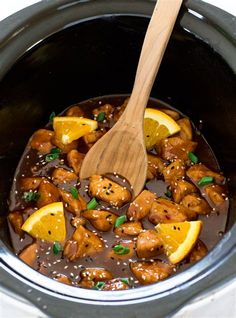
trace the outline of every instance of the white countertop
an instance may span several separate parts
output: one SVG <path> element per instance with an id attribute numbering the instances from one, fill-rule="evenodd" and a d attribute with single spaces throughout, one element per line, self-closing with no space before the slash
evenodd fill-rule
<path id="1" fill-rule="evenodd" d="M 236 279 L 222 287 L 222 286 L 206 297 L 202 298 L 200 297 L 190 303 L 177 313 L 174 318 L 232 318 L 236 317 Z M 15 298 L 8 294 L 2 293 L 0 290 L 0 318 L 44 318 L 45 316 L 35 308 L 29 305 L 26 301 Z M 40 1 L 36 0 L 0 0 L 0 21 L 6 17 L 23 8 Z M 236 16 L 236 0 L 205 0 L 205 1 L 225 10 Z"/>

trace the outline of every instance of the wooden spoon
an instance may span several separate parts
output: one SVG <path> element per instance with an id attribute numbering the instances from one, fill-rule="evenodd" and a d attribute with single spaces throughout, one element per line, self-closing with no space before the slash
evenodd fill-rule
<path id="1" fill-rule="evenodd" d="M 144 113 L 154 81 L 163 57 L 168 42 L 174 26 L 178 13 L 183 0 L 159 0 L 156 5 L 146 34 L 141 53 L 133 89 L 131 96 L 125 111 L 118 121 L 90 150 L 87 154 L 83 162 L 80 173 L 80 178 L 84 179 L 96 174 L 117 173 L 126 178 L 133 187 L 134 195 L 138 195 L 143 188 L 145 183 L 147 170 L 147 158 L 143 132 L 143 121 Z"/>

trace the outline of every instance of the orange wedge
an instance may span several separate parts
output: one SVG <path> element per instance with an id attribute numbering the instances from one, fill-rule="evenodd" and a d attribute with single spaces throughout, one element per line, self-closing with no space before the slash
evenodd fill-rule
<path id="1" fill-rule="evenodd" d="M 180 131 L 180 126 L 175 122 L 176 121 L 163 112 L 160 111 L 156 109 L 150 108 L 146 108 L 144 116 L 144 132 L 145 144 L 147 149 L 150 149 L 155 145 L 161 140 L 166 138 Z"/>
<path id="2" fill-rule="evenodd" d="M 32 214 L 25 222 L 22 227 L 22 231 L 23 230 L 28 233 L 35 238 L 52 242 L 57 241 L 61 242 L 65 240 L 66 236 L 66 230 L 64 213 L 63 206 L 63 202 L 54 202 L 56 203 L 49 204 L 41 208 Z"/>
<path id="3" fill-rule="evenodd" d="M 158 233 L 161 240 L 164 246 L 164 249 L 171 263 L 176 264 L 183 260 L 187 256 L 194 246 L 199 236 L 201 229 L 202 225 L 202 221 L 192 221 L 190 222 L 186 221 L 182 222 L 163 224 L 158 224 L 155 228 Z"/>
<path id="4" fill-rule="evenodd" d="M 80 117 L 70 117 L 66 116 L 68 117 L 54 117 L 53 123 L 53 127 L 55 132 L 55 138 L 61 142 L 65 145 L 70 143 L 75 140 L 97 129 L 98 126 L 97 121 L 86 118 Z"/>

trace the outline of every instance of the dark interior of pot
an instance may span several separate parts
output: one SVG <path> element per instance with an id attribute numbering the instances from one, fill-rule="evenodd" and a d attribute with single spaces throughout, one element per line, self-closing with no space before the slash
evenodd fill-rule
<path id="1" fill-rule="evenodd" d="M 68 28 L 46 39 L 30 50 L 16 63 L 0 83 L 0 154 L 1 236 L 6 245 L 10 246 L 5 217 L 8 211 L 7 200 L 15 168 L 29 138 L 34 131 L 47 123 L 49 116 L 52 111 L 59 113 L 64 109 L 74 103 L 93 97 L 112 94 L 130 94 L 132 87 L 139 54 L 148 22 L 147 18 L 135 16 L 110 16 L 89 20 Z M 209 47 L 189 33 L 180 28 L 176 27 L 166 52 L 156 81 L 151 95 L 173 106 L 191 118 L 197 127 L 201 123 L 203 133 L 210 144 L 218 159 L 222 170 L 229 179 L 230 203 L 230 214 L 228 225 L 228 230 L 235 221 L 234 202 L 236 187 L 236 148 L 236 109 L 234 103 L 236 96 L 236 85 L 233 72 L 218 54 Z"/>

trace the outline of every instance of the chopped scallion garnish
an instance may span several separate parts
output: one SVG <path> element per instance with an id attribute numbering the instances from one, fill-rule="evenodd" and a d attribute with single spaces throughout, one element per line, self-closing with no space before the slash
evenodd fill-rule
<path id="1" fill-rule="evenodd" d="M 101 281 L 97 282 L 95 286 L 94 285 L 94 289 L 101 290 L 102 290 L 105 285 L 105 283 L 103 282 L 99 282 Z"/>
<path id="2" fill-rule="evenodd" d="M 56 256 L 57 255 L 63 250 L 61 244 L 58 242 L 54 242 L 53 248 L 53 252 Z"/>
<path id="3" fill-rule="evenodd" d="M 96 120 L 99 122 L 101 122 L 105 119 L 106 113 L 104 112 L 100 112 L 98 115 Z"/>
<path id="4" fill-rule="evenodd" d="M 50 153 L 46 155 L 45 160 L 47 162 L 49 162 L 59 158 L 61 151 L 59 148 L 55 148 L 51 149 Z"/>
<path id="5" fill-rule="evenodd" d="M 122 282 L 128 285 L 130 284 L 129 279 L 130 278 L 121 278 L 121 282 Z"/>
<path id="6" fill-rule="evenodd" d="M 115 224 L 115 228 L 119 227 L 120 226 L 125 222 L 127 221 L 127 219 L 126 215 L 122 215 L 116 219 Z"/>
<path id="7" fill-rule="evenodd" d="M 198 183 L 199 186 L 204 186 L 213 182 L 214 180 L 214 178 L 210 176 L 206 176 L 202 177 L 200 181 Z"/>
<path id="8" fill-rule="evenodd" d="M 49 118 L 49 122 L 52 123 L 53 123 L 53 120 L 56 115 L 54 111 L 50 114 Z"/>
<path id="9" fill-rule="evenodd" d="M 98 201 L 97 203 L 96 198 L 93 198 L 93 200 L 92 198 L 90 202 L 88 202 L 87 207 L 88 210 L 92 210 L 96 208 L 98 204 Z"/>
<path id="10" fill-rule="evenodd" d="M 197 156 L 192 152 L 189 152 L 188 154 L 188 158 L 195 164 L 197 164 L 199 160 Z"/>
<path id="11" fill-rule="evenodd" d="M 71 193 L 74 199 L 78 199 L 78 191 L 76 187 L 71 187 L 70 189 L 70 193 Z"/>
<path id="12" fill-rule="evenodd" d="M 32 192 L 28 191 L 30 192 L 24 192 L 22 198 L 27 202 L 37 201 L 38 200 L 40 195 L 36 192 Z"/>
<path id="13" fill-rule="evenodd" d="M 171 198 L 172 197 L 172 193 L 170 189 L 167 189 L 166 193 L 165 194 L 166 197 Z"/>
<path id="14" fill-rule="evenodd" d="M 122 255 L 128 254 L 130 251 L 131 250 L 127 247 L 122 245 L 117 245 L 113 247 L 113 250 L 115 254 Z"/>

